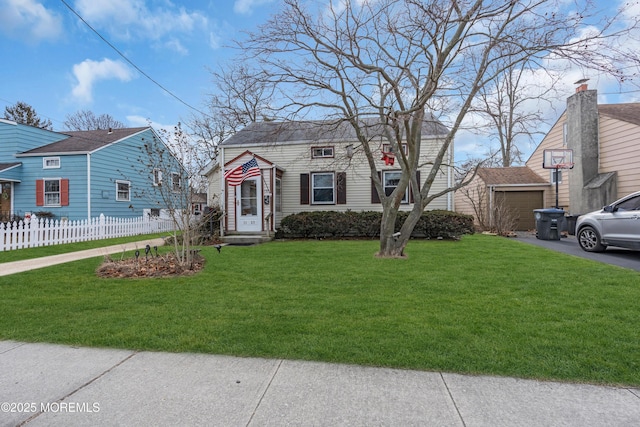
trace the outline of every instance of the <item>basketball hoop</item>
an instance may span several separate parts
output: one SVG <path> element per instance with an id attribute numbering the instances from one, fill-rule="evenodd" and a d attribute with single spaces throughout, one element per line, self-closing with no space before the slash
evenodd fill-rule
<path id="1" fill-rule="evenodd" d="M 574 167 L 574 163 L 557 163 L 559 164 L 555 164 L 554 167 L 556 170 L 559 169 L 571 169 Z"/>

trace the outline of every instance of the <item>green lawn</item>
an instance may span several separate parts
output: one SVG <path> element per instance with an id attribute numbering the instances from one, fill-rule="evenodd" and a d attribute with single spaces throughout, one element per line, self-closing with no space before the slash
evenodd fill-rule
<path id="1" fill-rule="evenodd" d="M 474 234 L 459 241 L 411 241 L 406 250 L 409 259 L 381 259 L 374 257 L 377 241 L 303 241 L 277 242 L 249 247 L 223 247 L 221 255 L 212 247 L 202 248 L 207 261 L 205 270 L 195 276 L 169 279 L 97 279 L 93 273 L 102 260 L 92 259 L 0 278 L 0 338 L 92 346 L 312 360 L 417 369 L 640 386 L 640 273 L 562 254 L 509 239 Z"/>

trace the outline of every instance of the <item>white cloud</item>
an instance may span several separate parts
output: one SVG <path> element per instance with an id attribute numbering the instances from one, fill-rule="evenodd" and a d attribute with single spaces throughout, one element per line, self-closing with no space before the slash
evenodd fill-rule
<path id="1" fill-rule="evenodd" d="M 62 33 L 62 21 L 61 17 L 38 2 L 34 0 L 0 0 L 0 31 L 1 31 L 13 37 L 18 37 L 33 42 L 50 39 L 57 39 Z"/>
<path id="2" fill-rule="evenodd" d="M 206 28 L 209 24 L 206 16 L 198 12 L 188 12 L 183 8 L 178 9 L 167 3 L 171 7 L 150 9 L 143 0 L 112 0 L 108 1 L 78 0 L 76 6 L 78 12 L 90 23 L 100 28 L 105 28 L 114 37 L 124 39 L 139 38 L 157 40 L 171 34 L 180 33 L 188 34 L 198 28 Z"/>
<path id="3" fill-rule="evenodd" d="M 73 87 L 72 92 L 73 97 L 84 103 L 88 103 L 92 101 L 93 97 L 93 89 L 94 85 L 97 81 L 115 79 L 125 82 L 130 80 L 134 77 L 134 73 L 126 64 L 121 61 L 114 61 L 106 58 L 101 61 L 86 60 L 73 66 L 73 73 L 78 83 Z"/>
<path id="4" fill-rule="evenodd" d="M 266 4 L 270 3 L 274 0 L 236 0 L 234 4 L 234 12 L 247 15 L 252 13 L 254 8 Z"/>

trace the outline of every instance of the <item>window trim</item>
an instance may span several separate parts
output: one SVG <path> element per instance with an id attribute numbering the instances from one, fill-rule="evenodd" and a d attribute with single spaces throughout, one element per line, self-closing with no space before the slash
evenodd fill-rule
<path id="1" fill-rule="evenodd" d="M 171 174 L 171 188 L 173 192 L 180 192 L 182 189 L 182 178 L 180 174 L 181 173 L 173 172 Z M 177 180 L 177 186 L 176 183 L 176 178 Z"/>
<path id="2" fill-rule="evenodd" d="M 336 176 L 335 172 L 310 172 L 310 194 L 311 198 L 310 203 L 312 205 L 332 205 L 336 204 Z M 327 189 L 330 187 L 322 187 L 316 188 L 314 178 L 314 177 L 318 175 L 330 175 L 332 178 L 332 184 L 331 188 L 332 194 L 332 201 L 315 201 L 315 189 Z"/>
<path id="3" fill-rule="evenodd" d="M 123 202 L 130 202 L 131 200 L 131 183 L 130 181 L 120 180 L 116 180 L 115 182 L 116 192 L 115 190 L 116 196 L 116 201 Z M 127 199 L 120 198 L 120 195 L 119 184 L 125 184 L 128 186 L 127 195 Z"/>
<path id="4" fill-rule="evenodd" d="M 387 188 L 393 188 L 389 194 L 390 194 L 394 191 L 397 186 L 387 186 L 386 183 L 386 174 L 389 173 L 397 173 L 401 175 L 402 174 L 402 170 L 386 170 L 382 171 L 382 185 L 386 195 L 387 193 Z M 410 185 L 407 185 L 407 187 L 405 190 L 405 194 L 401 200 L 401 204 L 410 204 L 409 189 Z"/>
<path id="5" fill-rule="evenodd" d="M 563 182 L 563 169 L 557 168 L 559 169 L 550 169 L 550 183 L 552 184 L 556 184 L 556 176 L 560 178 L 559 179 L 557 183 L 560 184 Z"/>
<path id="6" fill-rule="evenodd" d="M 387 152 L 385 153 L 393 152 L 391 144 L 383 144 L 382 153 Z M 401 148 L 404 154 L 407 155 L 408 153 L 408 144 L 404 143 L 402 143 L 401 146 Z"/>
<path id="7" fill-rule="evenodd" d="M 43 178 L 43 207 L 58 207 L 62 206 L 62 178 Z M 52 182 L 55 181 L 58 183 L 58 191 L 47 191 L 47 182 Z M 57 194 L 57 203 L 48 203 L 47 195 Z"/>
<path id="8" fill-rule="evenodd" d="M 161 186 L 162 184 L 162 170 L 158 168 L 154 168 L 152 172 L 153 180 L 153 186 Z"/>
<path id="9" fill-rule="evenodd" d="M 61 161 L 59 156 L 55 156 L 53 157 L 43 157 L 43 169 L 59 169 L 61 166 Z M 57 161 L 57 165 L 52 166 L 47 164 L 48 161 Z"/>
<path id="10" fill-rule="evenodd" d="M 315 159 L 318 158 L 334 158 L 335 154 L 335 151 L 334 146 L 318 146 L 316 147 L 311 147 L 311 157 Z M 322 152 L 318 155 L 316 155 L 316 150 L 322 150 Z M 325 150 L 330 150 L 330 153 L 325 153 Z"/>

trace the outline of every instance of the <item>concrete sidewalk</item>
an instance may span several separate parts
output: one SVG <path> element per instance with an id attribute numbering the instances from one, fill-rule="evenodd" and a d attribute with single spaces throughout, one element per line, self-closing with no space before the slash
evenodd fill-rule
<path id="1" fill-rule="evenodd" d="M 159 353 L 0 341 L 0 426 L 138 426 L 143 425 L 166 426 L 281 426 L 285 425 L 310 426 L 521 426 L 637 426 L 640 419 L 640 390 L 505 378 L 403 370 L 310 362 L 233 357 L 212 355 Z"/>
<path id="2" fill-rule="evenodd" d="M 26 271 L 78 260 L 83 259 L 97 257 L 139 249 L 144 253 L 144 248 L 148 243 L 151 247 L 164 245 L 164 238 L 156 238 L 142 241 L 126 243 L 104 247 L 50 256 L 6 263 L 0 263 L 0 276 L 4 276 Z"/>

